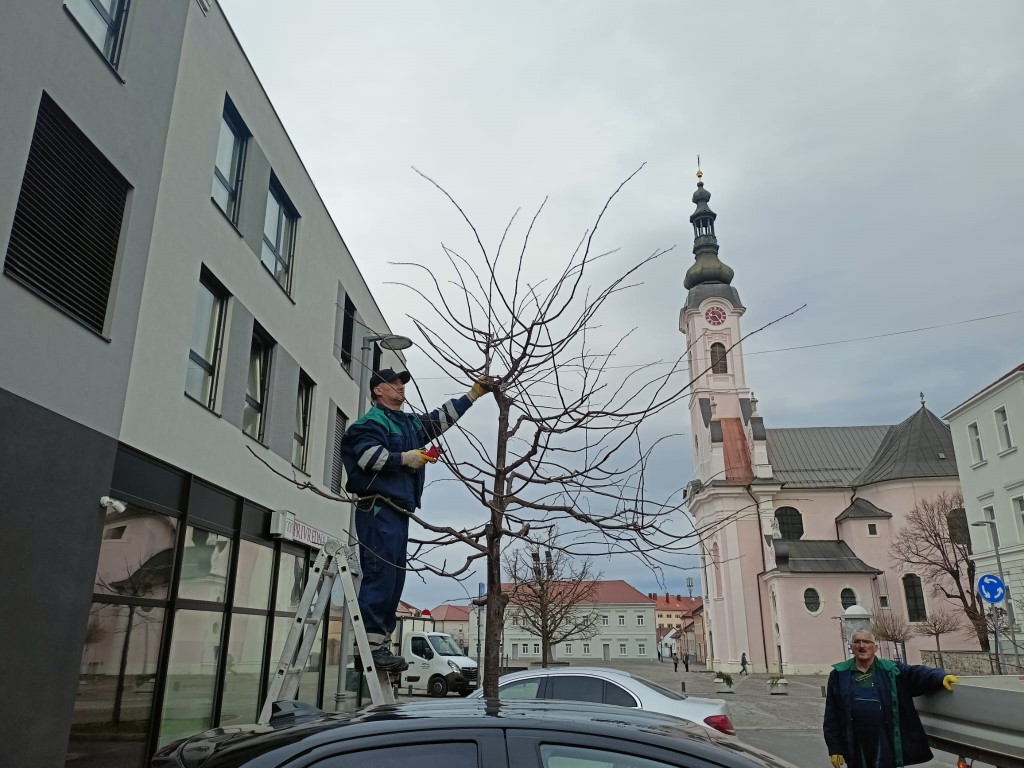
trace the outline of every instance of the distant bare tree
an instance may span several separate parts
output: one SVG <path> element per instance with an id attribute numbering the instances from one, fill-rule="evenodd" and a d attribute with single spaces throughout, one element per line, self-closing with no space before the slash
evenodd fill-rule
<path id="1" fill-rule="evenodd" d="M 941 635 L 955 633 L 963 628 L 964 620 L 962 615 L 943 609 L 933 611 L 924 621 L 918 623 L 914 628 L 915 634 L 926 637 L 934 637 L 940 667 L 943 666 L 943 661 L 940 642 Z"/>
<path id="2" fill-rule="evenodd" d="M 950 493 L 943 492 L 933 499 L 922 499 L 908 512 L 906 522 L 897 532 L 890 549 L 893 560 L 898 564 L 921 575 L 936 594 L 960 604 L 967 619 L 976 633 L 980 648 L 985 651 L 989 650 L 988 632 L 983 607 L 974 586 L 976 582 L 976 566 L 971 556 L 970 543 L 959 535 L 951 535 L 949 522 L 954 511 L 964 508 L 961 492 Z"/>
<path id="3" fill-rule="evenodd" d="M 593 571 L 592 561 L 588 558 L 576 562 L 563 551 L 537 543 L 505 553 L 505 567 L 510 582 L 506 593 L 509 600 L 509 611 L 513 611 L 522 626 L 540 639 L 542 648 L 542 666 L 547 667 L 552 658 L 551 649 L 560 643 L 589 639 L 595 635 L 598 617 L 595 606 L 601 574 Z"/>
<path id="4" fill-rule="evenodd" d="M 894 610 L 882 610 L 874 618 L 872 624 L 872 631 L 876 639 L 893 643 L 901 659 L 906 659 L 906 643 L 911 637 L 913 633 L 911 628 L 905 618 Z"/>

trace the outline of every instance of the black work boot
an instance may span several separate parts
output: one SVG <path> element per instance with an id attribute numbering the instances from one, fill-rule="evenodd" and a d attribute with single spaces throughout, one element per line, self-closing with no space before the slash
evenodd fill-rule
<path id="1" fill-rule="evenodd" d="M 408 669 L 408 664 L 403 657 L 394 655 L 387 646 L 377 646 L 371 653 L 373 663 L 376 669 L 387 672 L 399 672 Z"/>

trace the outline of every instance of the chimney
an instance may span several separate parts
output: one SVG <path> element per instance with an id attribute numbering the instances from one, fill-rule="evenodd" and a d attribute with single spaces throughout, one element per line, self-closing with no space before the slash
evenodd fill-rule
<path id="1" fill-rule="evenodd" d="M 670 600 L 670 596 L 668 592 L 666 592 L 665 595 L 666 601 L 668 601 Z"/>
<path id="2" fill-rule="evenodd" d="M 681 602 L 681 595 L 677 594 L 676 596 L 676 600 L 680 602 Z"/>

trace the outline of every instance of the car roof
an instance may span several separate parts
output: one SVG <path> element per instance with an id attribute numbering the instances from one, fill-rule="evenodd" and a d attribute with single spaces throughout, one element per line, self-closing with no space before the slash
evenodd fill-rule
<path id="1" fill-rule="evenodd" d="M 582 674 L 606 677 L 628 678 L 640 682 L 645 682 L 642 678 L 625 671 L 599 667 L 555 666 L 556 667 L 538 668 L 513 672 L 501 676 L 502 681 L 514 680 L 527 677 L 540 676 L 561 675 Z"/>
<path id="2" fill-rule="evenodd" d="M 711 743 L 724 744 L 736 753 L 735 743 L 716 739 L 704 728 L 667 715 L 609 705 L 580 702 L 529 700 L 502 703 L 494 699 L 469 699 L 412 702 L 372 707 L 355 713 L 323 715 L 310 721 L 292 725 L 286 723 L 270 726 L 251 725 L 213 729 L 182 742 L 179 754 L 188 756 L 187 765 L 205 766 L 242 765 L 245 760 L 274 751 L 282 765 L 295 755 L 320 746 L 399 730 L 403 732 L 493 728 L 510 729 L 557 730 L 623 739 L 659 745 L 713 761 L 722 756 Z"/>

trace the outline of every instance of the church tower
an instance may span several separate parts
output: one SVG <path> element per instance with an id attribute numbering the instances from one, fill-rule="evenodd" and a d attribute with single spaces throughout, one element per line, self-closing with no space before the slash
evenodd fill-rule
<path id="1" fill-rule="evenodd" d="M 679 330 L 685 335 L 692 389 L 689 401 L 695 479 L 688 484 L 686 502 L 699 535 L 703 585 L 706 598 L 706 644 L 709 666 L 736 672 L 743 653 L 756 671 L 767 671 L 770 655 L 763 627 L 763 597 L 757 574 L 765 569 L 767 541 L 773 534 L 772 491 L 777 489 L 768 460 L 765 429 L 748 384 L 742 351 L 742 317 L 746 311 L 733 284 L 734 270 L 719 259 L 719 245 L 715 229 L 717 215 L 709 206 L 711 195 L 702 182 L 703 172 L 697 167 L 697 189 L 691 198 L 696 207 L 689 219 L 694 229 L 693 260 L 685 275 L 686 298 L 679 317 Z"/>

